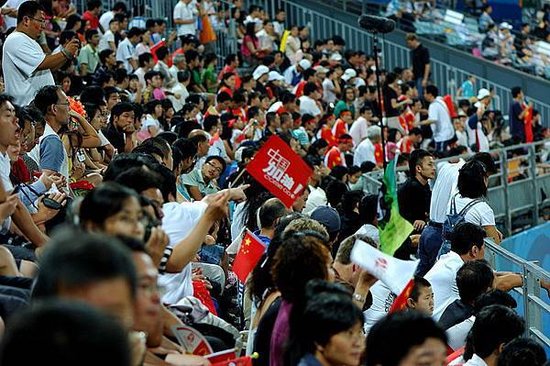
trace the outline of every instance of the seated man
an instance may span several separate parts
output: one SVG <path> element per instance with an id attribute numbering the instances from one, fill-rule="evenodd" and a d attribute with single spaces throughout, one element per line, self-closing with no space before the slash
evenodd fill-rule
<path id="1" fill-rule="evenodd" d="M 219 188 L 216 181 L 225 170 L 226 166 L 225 160 L 219 156 L 209 156 L 205 162 L 201 169 L 196 169 L 189 173 L 182 175 L 179 187 L 179 191 L 187 201 L 201 201 L 206 195 L 218 192 Z"/>

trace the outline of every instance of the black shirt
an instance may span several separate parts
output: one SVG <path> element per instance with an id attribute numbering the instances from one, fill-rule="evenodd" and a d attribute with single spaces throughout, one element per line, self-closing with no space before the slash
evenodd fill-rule
<path id="1" fill-rule="evenodd" d="M 411 50 L 411 56 L 413 68 L 412 69 L 415 79 L 417 79 L 426 76 L 424 75 L 425 69 L 425 65 L 430 63 L 430 59 L 429 50 L 421 44 L 413 50 Z"/>
<path id="2" fill-rule="evenodd" d="M 104 129 L 103 127 L 102 131 L 104 135 L 118 152 L 121 153 L 126 152 L 124 151 L 125 145 L 125 138 L 124 133 L 118 131 L 115 126 L 111 123 L 106 127 Z"/>
<path id="3" fill-rule="evenodd" d="M 399 213 L 407 220 L 413 224 L 416 220 L 428 221 L 431 196 L 431 191 L 428 184 L 423 185 L 414 177 L 408 179 L 398 192 Z"/>
<path id="4" fill-rule="evenodd" d="M 391 86 L 384 86 L 382 91 L 384 100 L 384 104 L 386 115 L 386 117 L 395 117 L 399 116 L 400 112 L 397 108 L 393 108 L 392 106 L 391 99 L 395 99 L 397 103 L 398 96 L 397 93 Z"/>

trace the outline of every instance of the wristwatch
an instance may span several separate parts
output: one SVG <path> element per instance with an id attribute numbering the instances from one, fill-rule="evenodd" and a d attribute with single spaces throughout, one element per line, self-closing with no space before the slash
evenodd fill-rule
<path id="1" fill-rule="evenodd" d="M 366 297 L 367 296 L 356 293 L 354 293 L 352 297 L 354 301 L 363 302 L 365 302 L 366 298 Z"/>

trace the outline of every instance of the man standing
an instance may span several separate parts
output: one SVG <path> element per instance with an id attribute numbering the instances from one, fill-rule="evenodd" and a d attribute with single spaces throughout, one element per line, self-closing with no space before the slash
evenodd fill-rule
<path id="1" fill-rule="evenodd" d="M 85 34 L 87 45 L 83 47 L 78 56 L 78 62 L 80 70 L 80 75 L 84 77 L 88 76 L 90 74 L 94 74 L 98 66 L 100 61 L 99 57 L 98 48 L 100 37 L 97 30 L 90 29 L 85 32 Z"/>
<path id="2" fill-rule="evenodd" d="M 338 140 L 338 145 L 331 148 L 327 153 L 325 157 L 325 164 L 330 170 L 336 166 L 347 166 L 345 158 L 345 154 L 353 149 L 353 142 L 352 137 L 348 134 L 342 134 Z"/>
<path id="3" fill-rule="evenodd" d="M 442 97 L 439 97 L 439 91 L 437 87 L 433 85 L 428 85 L 425 90 L 424 95 L 425 100 L 430 103 L 428 113 L 428 120 L 418 123 L 421 124 L 430 124 L 433 132 L 433 138 L 435 142 L 436 151 L 441 152 L 445 152 L 449 144 L 455 133 L 448 108 Z"/>
<path id="4" fill-rule="evenodd" d="M 175 5 L 173 14 L 174 22 L 177 26 L 177 37 L 183 38 L 188 35 L 192 35 L 195 36 L 197 32 L 196 22 L 196 18 L 198 14 L 198 10 L 196 4 L 191 0 L 181 0 Z"/>
<path id="5" fill-rule="evenodd" d="M 22 106 L 27 105 L 31 102 L 40 88 L 47 85 L 55 85 L 51 70 L 56 70 L 62 66 L 68 61 L 72 61 L 77 53 L 80 43 L 76 37 L 62 47 L 60 52 L 46 56 L 37 41 L 41 34 L 46 20 L 43 8 L 36 1 L 27 1 L 19 6 L 16 30 L 7 37 L 3 49 L 3 71 L 5 83 L 5 91 L 14 98 L 15 103 Z"/>
<path id="6" fill-rule="evenodd" d="M 142 30 L 135 27 L 130 29 L 127 35 L 126 39 L 120 42 L 117 49 L 116 57 L 117 61 L 122 61 L 127 72 L 131 73 L 138 68 L 138 64 L 136 55 L 135 51 L 135 47 L 140 41 L 142 34 Z"/>
<path id="7" fill-rule="evenodd" d="M 424 88 L 426 88 L 431 68 L 430 61 L 430 57 L 429 50 L 420 43 L 416 35 L 412 33 L 408 33 L 406 37 L 406 41 L 408 46 L 411 50 L 411 55 L 412 69 L 416 85 L 419 95 L 423 95 Z"/>
<path id="8" fill-rule="evenodd" d="M 424 228 L 428 220 L 430 207 L 431 191 L 428 184 L 429 180 L 435 178 L 435 164 L 433 156 L 427 151 L 419 149 L 412 152 L 409 161 L 409 171 L 410 177 L 403 186 L 399 189 L 398 194 L 399 210 L 401 215 L 412 224 L 417 232 L 421 232 Z"/>
<path id="9" fill-rule="evenodd" d="M 511 90 L 512 96 L 514 100 L 510 107 L 509 113 L 510 125 L 510 132 L 512 136 L 514 143 L 521 143 L 526 142 L 526 138 L 525 129 L 526 126 L 525 121 L 527 113 L 529 108 L 533 108 L 531 103 L 527 106 L 525 105 L 524 96 L 521 87 L 513 87 Z"/>

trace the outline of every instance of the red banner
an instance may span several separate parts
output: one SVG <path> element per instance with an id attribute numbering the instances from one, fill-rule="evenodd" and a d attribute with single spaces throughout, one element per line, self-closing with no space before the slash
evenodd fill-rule
<path id="1" fill-rule="evenodd" d="M 311 168 L 278 136 L 271 136 L 255 156 L 253 160 L 247 165 L 246 171 L 274 195 L 282 201 L 287 207 L 291 207 L 294 202 L 301 194 L 307 185 L 312 172 Z"/>

